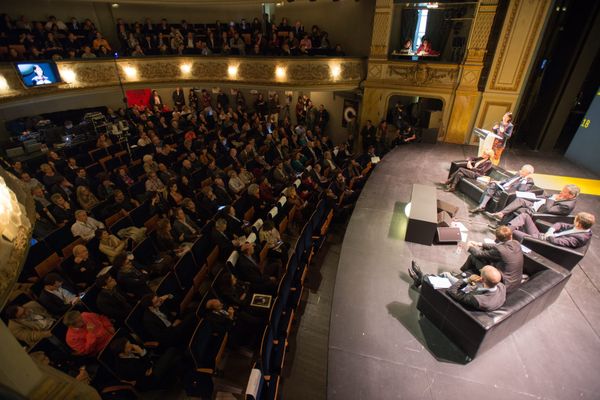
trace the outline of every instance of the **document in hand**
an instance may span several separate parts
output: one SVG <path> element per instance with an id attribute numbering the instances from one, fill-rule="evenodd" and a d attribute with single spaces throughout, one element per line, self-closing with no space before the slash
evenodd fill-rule
<path id="1" fill-rule="evenodd" d="M 444 277 L 434 276 L 429 276 L 429 278 L 428 278 L 434 289 L 441 289 L 448 288 L 452 285 L 449 279 Z"/>
<path id="2" fill-rule="evenodd" d="M 519 198 L 523 198 L 531 200 L 537 200 L 536 194 L 531 192 L 516 191 L 516 196 Z"/>

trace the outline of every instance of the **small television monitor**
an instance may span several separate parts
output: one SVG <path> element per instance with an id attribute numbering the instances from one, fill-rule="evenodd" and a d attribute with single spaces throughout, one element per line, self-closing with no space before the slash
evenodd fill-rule
<path id="1" fill-rule="evenodd" d="M 55 62 L 45 61 L 40 61 L 38 62 L 20 62 L 15 64 L 16 68 L 23 83 L 28 88 L 46 86 L 60 83 L 61 81 Z"/>

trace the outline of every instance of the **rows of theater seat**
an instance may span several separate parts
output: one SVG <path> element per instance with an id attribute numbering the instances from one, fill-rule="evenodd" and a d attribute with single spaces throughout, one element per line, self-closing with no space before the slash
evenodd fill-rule
<path id="1" fill-rule="evenodd" d="M 231 205 L 249 231 L 248 240 L 255 240 L 258 245 L 255 256 L 261 268 L 268 260 L 268 250 L 257 238 L 261 222 L 272 220 L 290 244 L 289 256 L 282 265 L 281 277 L 273 294 L 273 306 L 264 318 L 265 324 L 260 349 L 256 354 L 256 372 L 260 371 L 261 398 L 272 398 L 277 389 L 287 343 L 285 339 L 289 333 L 295 310 L 300 300 L 307 266 L 324 241 L 328 227 L 334 215 L 345 212 L 357 195 L 333 179 L 337 172 L 328 168 L 328 177 L 311 187 L 315 163 L 308 160 L 302 173 L 289 173 L 289 183 L 278 187 L 273 202 L 256 210 L 245 198 L 245 194 L 234 200 Z M 227 216 L 220 210 L 204 220 L 198 236 L 187 252 L 179 256 L 166 274 L 161 277 L 155 289 L 157 295 L 172 294 L 171 306 L 180 311 L 193 307 L 199 323 L 186 347 L 186 354 L 196 372 L 205 377 L 205 385 L 211 387 L 211 376 L 217 371 L 227 344 L 228 332 L 215 332 L 203 317 L 207 301 L 219 296 L 216 284 L 222 274 L 237 274 L 238 252 L 226 253 L 213 242 L 211 235 L 216 221 Z M 114 171 L 124 168 L 136 183 L 120 187 L 131 199 L 137 199 L 140 205 L 126 212 L 105 213 L 106 206 L 115 200 L 110 196 L 90 210 L 90 214 L 102 222 L 112 234 L 117 235 L 124 227 L 146 227 L 147 237 L 133 244 L 131 251 L 139 265 L 146 266 L 161 258 L 161 243 L 156 234 L 157 221 L 170 216 L 152 213 L 144 182 L 146 175 L 142 159 L 157 148 L 150 146 L 128 147 L 126 141 L 95 149 L 96 140 L 70 148 L 66 148 L 48 157 L 55 169 L 67 171 L 69 156 L 93 178 L 114 177 Z M 24 287 L 31 285 L 25 293 L 15 298 L 11 304 L 22 304 L 38 297 L 49 274 L 60 273 L 64 281 L 76 285 L 67 274 L 73 263 L 73 249 L 84 244 L 92 257 L 110 264 L 99 250 L 97 237 L 87 241 L 72 236 L 70 221 L 43 236 L 31 248 L 20 279 Z M 133 393 L 134 388 L 122 381 L 113 368 L 114 356 L 108 346 L 94 359 L 73 357 L 65 346 L 66 327 L 61 323 L 63 315 L 58 315 L 51 332 L 63 345 L 49 339 L 43 339 L 30 348 L 31 354 L 43 352 L 55 367 L 71 372 L 85 364 L 95 371 L 93 385 L 101 391 L 108 387 Z M 139 301 L 124 321 L 112 321 L 117 329 L 111 342 L 122 336 L 147 347 L 151 346 L 139 319 L 140 309 Z M 188 158 L 183 142 L 185 134 L 181 132 L 162 135 L 161 139 L 176 146 L 177 150 L 164 160 L 171 168 Z M 100 289 L 95 283 L 83 289 L 82 301 L 70 308 L 98 312 L 96 298 Z M 292 186 L 305 195 L 310 206 L 301 211 L 281 193 Z M 197 192 L 213 183 L 213 177 L 191 173 L 192 186 Z M 217 162 L 226 171 L 236 169 L 222 153 Z M 370 166 L 366 157 L 359 173 L 366 175 Z M 345 171 L 345 164 L 352 164 L 348 159 L 340 163 L 340 171 Z M 131 146 L 138 141 L 133 135 L 129 139 Z M 361 179 L 348 179 L 357 186 Z M 200 203 L 204 202 L 201 196 L 193 199 Z M 132 130 L 136 125 L 126 121 Z M 317 143 L 322 138 L 310 138 Z M 305 150 L 306 144 L 296 150 Z"/>

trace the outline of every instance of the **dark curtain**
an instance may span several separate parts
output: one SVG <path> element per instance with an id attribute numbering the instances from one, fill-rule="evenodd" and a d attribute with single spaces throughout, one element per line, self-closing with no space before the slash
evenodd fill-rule
<path id="1" fill-rule="evenodd" d="M 425 35 L 425 37 L 429 39 L 432 49 L 441 53 L 444 49 L 450 33 L 451 25 L 451 21 L 445 20 L 445 10 L 429 10 Z"/>
<path id="2" fill-rule="evenodd" d="M 408 39 L 413 40 L 415 32 L 417 26 L 418 12 L 416 9 L 403 9 L 401 15 L 401 25 L 400 29 L 401 33 L 400 48 L 404 45 L 404 42 Z M 413 45 L 413 50 L 417 50 L 414 47 L 414 42 Z"/>

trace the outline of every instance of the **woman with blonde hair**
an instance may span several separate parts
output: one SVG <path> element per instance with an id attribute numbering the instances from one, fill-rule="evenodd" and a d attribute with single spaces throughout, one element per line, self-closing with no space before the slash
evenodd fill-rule
<path id="1" fill-rule="evenodd" d="M 492 163 L 491 158 L 494 157 L 495 152 L 491 148 L 483 151 L 482 157 L 467 159 L 467 163 L 465 167 L 460 167 L 445 181 L 440 183 L 446 186 L 445 191 L 452 192 L 456 190 L 456 187 L 462 178 L 465 177 L 476 179 L 481 176 L 486 175 L 492 167 Z"/>
<path id="2" fill-rule="evenodd" d="M 88 187 L 84 186 L 78 186 L 76 190 L 77 201 L 84 210 L 89 212 L 93 207 L 100 203 L 95 195 L 90 191 Z"/>

